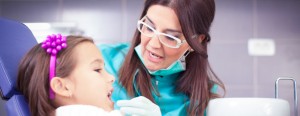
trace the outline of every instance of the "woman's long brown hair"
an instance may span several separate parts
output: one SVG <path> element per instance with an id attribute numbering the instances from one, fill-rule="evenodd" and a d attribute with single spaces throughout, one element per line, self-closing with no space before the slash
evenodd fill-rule
<path id="1" fill-rule="evenodd" d="M 214 0 L 146 0 L 145 3 L 144 9 L 140 18 L 145 16 L 150 6 L 155 5 L 160 5 L 172 8 L 177 15 L 184 35 L 188 43 L 194 51 L 189 54 L 186 59 L 186 70 L 182 73 L 177 81 L 176 87 L 176 91 L 186 94 L 190 99 L 190 104 L 188 107 L 188 115 L 203 115 L 206 108 L 210 99 L 220 97 L 220 96 L 210 91 L 215 84 L 220 86 L 225 91 L 224 83 L 220 80 L 212 70 L 208 62 L 207 45 L 210 41 L 210 37 L 209 32 L 211 24 L 213 21 L 215 13 L 215 5 Z M 140 33 L 136 29 L 130 49 L 126 57 L 123 65 L 120 70 L 119 75 L 119 83 L 124 86 L 130 96 L 134 96 L 136 94 L 133 85 L 133 81 L 136 71 L 139 70 L 138 74 L 135 81 L 140 94 L 146 97 L 154 102 L 154 100 L 151 91 L 156 91 L 151 83 L 151 77 L 134 51 L 135 46 L 141 43 L 140 37 Z M 205 35 L 205 39 L 200 43 L 198 39 L 200 35 Z"/>
<path id="2" fill-rule="evenodd" d="M 50 87 L 48 78 L 49 72 L 50 56 L 46 52 L 41 46 L 41 44 L 37 44 L 25 55 L 19 65 L 17 85 L 17 89 L 24 95 L 29 105 L 30 112 L 32 116 L 47 116 L 51 113 L 58 107 L 49 97 L 49 87 Z M 83 42 L 94 42 L 90 39 L 79 36 L 67 36 L 67 47 L 58 53 L 56 63 L 56 76 L 61 77 L 67 77 L 75 67 L 75 61 L 77 59 L 72 56 L 73 50 L 77 45 Z"/>

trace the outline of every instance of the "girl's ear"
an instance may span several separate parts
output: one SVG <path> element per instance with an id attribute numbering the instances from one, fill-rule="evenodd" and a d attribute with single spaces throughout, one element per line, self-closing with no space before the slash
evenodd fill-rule
<path id="1" fill-rule="evenodd" d="M 68 86 L 69 82 L 68 84 L 68 80 L 65 79 L 60 77 L 53 77 L 50 83 L 50 86 L 53 91 L 54 91 L 56 97 L 57 96 L 70 97 L 72 96 L 72 92 L 70 88 Z"/>

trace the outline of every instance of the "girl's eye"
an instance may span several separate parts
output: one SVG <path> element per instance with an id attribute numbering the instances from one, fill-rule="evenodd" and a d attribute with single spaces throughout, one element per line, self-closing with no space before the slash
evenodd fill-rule
<path id="1" fill-rule="evenodd" d="M 101 69 L 96 69 L 93 71 L 95 71 L 99 73 L 101 72 Z"/>

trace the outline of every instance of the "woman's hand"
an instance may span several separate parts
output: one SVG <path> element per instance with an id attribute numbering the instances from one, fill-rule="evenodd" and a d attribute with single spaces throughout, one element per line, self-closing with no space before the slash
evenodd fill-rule
<path id="1" fill-rule="evenodd" d="M 159 106 L 158 106 L 145 97 L 143 96 L 138 96 L 140 97 L 136 97 L 130 100 L 121 100 L 117 101 L 117 106 L 121 107 L 120 108 L 120 111 L 125 113 L 126 114 L 132 115 L 145 116 L 161 116 L 161 112 Z"/>

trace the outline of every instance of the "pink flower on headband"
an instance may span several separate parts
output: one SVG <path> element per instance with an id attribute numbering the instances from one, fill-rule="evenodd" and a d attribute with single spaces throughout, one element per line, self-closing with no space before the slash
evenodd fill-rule
<path id="1" fill-rule="evenodd" d="M 62 49 L 67 47 L 66 41 L 66 37 L 61 35 L 62 34 L 56 34 L 58 35 L 53 34 L 52 35 L 48 35 L 46 40 L 44 40 L 42 44 L 42 48 L 44 48 L 48 54 L 52 55 L 56 55 L 61 49 L 62 51 Z"/>
<path id="2" fill-rule="evenodd" d="M 56 34 L 51 34 L 53 35 L 48 35 L 46 40 L 42 42 L 42 46 L 50 56 L 50 60 L 49 73 L 49 83 L 55 75 L 56 63 L 56 56 L 58 52 L 67 47 L 66 38 L 67 37 L 63 36 L 60 34 L 54 35 Z M 49 89 L 49 95 L 50 99 L 53 99 L 54 97 L 54 93 L 50 86 Z"/>

